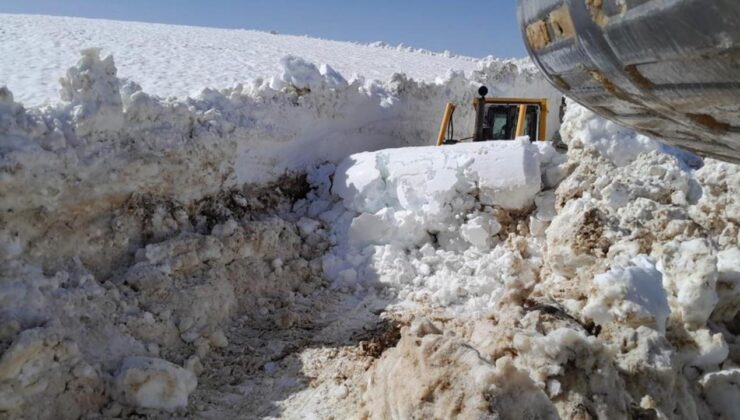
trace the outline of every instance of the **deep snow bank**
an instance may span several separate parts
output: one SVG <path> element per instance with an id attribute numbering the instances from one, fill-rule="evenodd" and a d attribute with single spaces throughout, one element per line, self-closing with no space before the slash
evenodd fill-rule
<path id="1" fill-rule="evenodd" d="M 135 82 L 118 80 L 112 57 L 101 59 L 97 50 L 86 50 L 77 66 L 71 68 L 62 82 L 62 102 L 50 107 L 25 109 L 5 87 L 0 94 L 0 133 L 3 137 L 0 186 L 5 194 L 0 206 L 5 220 L 0 248 L 10 258 L 23 250 L 51 263 L 52 255 L 80 255 L 85 262 L 87 257 L 69 239 L 51 249 L 49 242 L 32 240 L 65 220 L 73 226 L 94 225 L 96 216 L 121 205 L 133 192 L 173 197 L 184 203 L 245 183 L 271 181 L 290 170 L 301 171 L 319 161 L 336 161 L 356 151 L 432 143 L 445 100 L 469 102 L 478 83 L 487 83 L 495 93 L 504 95 L 521 89 L 537 89 L 558 96 L 533 70 L 508 63 L 491 62 L 468 78 L 456 72 L 438 83 L 415 82 L 399 74 L 385 84 L 359 78 L 348 81 L 327 66 L 320 68 L 292 56 L 282 60 L 283 73 L 268 80 L 223 91 L 205 90 L 196 98 L 183 101 L 164 100 L 145 94 Z M 472 110 L 462 106 L 457 123 L 469 127 Z"/>

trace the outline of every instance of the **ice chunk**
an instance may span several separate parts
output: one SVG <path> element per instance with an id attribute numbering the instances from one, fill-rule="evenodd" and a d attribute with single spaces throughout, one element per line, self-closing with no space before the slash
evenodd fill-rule
<path id="1" fill-rule="evenodd" d="M 539 194 L 535 197 L 535 202 L 537 210 L 536 217 L 540 220 L 548 222 L 552 221 L 556 217 L 555 202 L 555 194 L 551 191 L 547 191 Z"/>
<path id="2" fill-rule="evenodd" d="M 306 88 L 313 89 L 317 87 L 323 80 L 322 75 L 318 68 L 313 64 L 299 57 L 291 55 L 287 55 L 280 60 L 280 64 L 282 68 L 280 79 L 273 80 L 273 88 L 281 88 L 286 85 L 290 85 L 300 89 Z"/>
<path id="3" fill-rule="evenodd" d="M 729 348 L 727 343 L 721 333 L 711 333 L 707 328 L 703 328 L 696 331 L 689 332 L 696 346 L 696 354 L 690 362 L 691 365 L 705 368 L 721 364 L 729 356 Z"/>
<path id="4" fill-rule="evenodd" d="M 376 153 L 366 152 L 353 155 L 346 159 L 337 167 L 333 187 L 333 192 L 344 200 L 345 206 L 356 211 L 374 213 L 384 207 L 384 182 L 376 161 Z"/>
<path id="5" fill-rule="evenodd" d="M 118 398 L 122 403 L 137 407 L 160 409 L 172 411 L 180 407 L 186 407 L 188 403 L 188 397 L 197 385 L 197 379 L 192 372 L 162 359 L 143 357 L 128 357 L 124 362 L 115 378 L 115 388 Z"/>
<path id="6" fill-rule="evenodd" d="M 303 237 L 305 237 L 313 233 L 322 226 L 319 221 L 307 217 L 303 217 L 298 221 L 297 225 L 300 232 Z"/>
<path id="7" fill-rule="evenodd" d="M 740 248 L 732 248 L 725 250 L 718 253 L 718 257 L 717 266 L 719 274 L 718 280 L 725 283 L 734 284 L 736 289 L 740 290 Z"/>
<path id="8" fill-rule="evenodd" d="M 614 267 L 608 272 L 597 275 L 593 281 L 597 289 L 596 294 L 584 309 L 584 315 L 593 319 L 598 323 L 607 323 L 615 319 L 632 324 L 636 326 L 653 319 L 660 331 L 665 331 L 666 321 L 670 313 L 670 308 L 665 290 L 662 284 L 662 274 L 655 268 L 655 264 L 643 254 L 632 259 L 632 266 L 626 267 Z"/>
<path id="9" fill-rule="evenodd" d="M 716 253 L 711 243 L 705 239 L 694 239 L 685 242 L 672 241 L 663 246 L 661 251 L 662 255 L 658 267 L 665 276 L 666 282 L 675 292 L 678 305 L 681 310 L 684 322 L 691 328 L 695 328 L 706 323 L 719 300 L 716 289 L 718 274 Z"/>
<path id="10" fill-rule="evenodd" d="M 482 213 L 471 218 L 466 224 L 461 227 L 461 236 L 467 241 L 477 248 L 484 250 L 489 248 L 493 242 L 493 236 L 497 234 L 501 229 L 501 226 L 492 214 Z"/>
<path id="11" fill-rule="evenodd" d="M 740 369 L 736 368 L 714 372 L 705 375 L 700 381 L 702 387 L 708 403 L 720 418 L 735 419 L 740 417 L 740 404 L 737 403 L 740 399 Z"/>
<path id="12" fill-rule="evenodd" d="M 69 68 L 65 78 L 60 79 L 61 86 L 60 95 L 63 100 L 69 102 L 73 108 L 72 113 L 78 136 L 85 136 L 93 133 L 112 132 L 122 129 L 124 123 L 123 106 L 120 91 L 120 82 L 116 76 L 117 72 L 112 56 L 108 56 L 101 60 L 99 49 L 91 48 L 82 51 L 82 57 L 77 66 Z"/>
<path id="13" fill-rule="evenodd" d="M 733 320 L 740 311 L 740 249 L 736 248 L 731 248 L 719 252 L 717 256 L 718 259 L 717 264 L 718 273 L 717 286 L 718 302 L 712 315 L 713 319 L 728 321 Z"/>
<path id="14" fill-rule="evenodd" d="M 327 64 L 322 64 L 320 67 L 320 72 L 329 87 L 336 89 L 347 87 L 348 83 L 344 77 L 338 72 L 333 68 Z"/>

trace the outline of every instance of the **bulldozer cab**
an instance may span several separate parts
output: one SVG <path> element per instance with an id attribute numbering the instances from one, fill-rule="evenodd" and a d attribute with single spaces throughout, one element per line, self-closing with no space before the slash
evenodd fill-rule
<path id="1" fill-rule="evenodd" d="M 454 140 L 454 132 L 453 115 L 456 107 L 451 102 L 447 104 L 440 128 L 437 145 L 448 144 L 453 144 L 466 140 L 478 141 L 507 140 L 526 135 L 532 140 L 545 140 L 547 129 L 547 99 L 541 98 L 504 98 L 486 97 L 489 90 L 484 86 L 479 89 L 479 97 L 473 101 L 473 106 L 476 111 L 475 123 L 472 137 Z"/>
<path id="2" fill-rule="evenodd" d="M 476 141 L 500 140 L 512 139 L 517 137 L 520 109 L 520 104 L 517 99 L 512 99 L 510 103 L 486 103 L 483 111 L 483 115 L 481 119 L 480 136 Z M 524 112 L 524 124 L 521 135 L 527 135 L 532 139 L 538 139 L 540 106 L 538 105 L 526 105 Z"/>

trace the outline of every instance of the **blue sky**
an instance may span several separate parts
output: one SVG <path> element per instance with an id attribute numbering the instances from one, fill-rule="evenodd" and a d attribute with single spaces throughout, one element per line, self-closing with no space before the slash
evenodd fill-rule
<path id="1" fill-rule="evenodd" d="M 24 13 L 116 19 L 216 27 L 254 29 L 301 35 L 305 34 L 329 39 L 365 42 L 384 41 L 394 45 L 399 43 L 438 51 L 449 50 L 457 53 L 479 57 L 489 55 L 501 57 L 522 57 L 526 54 L 516 20 L 516 0 L 394 0 L 203 0 L 195 1 L 173 0 L 0 0 L 0 13 Z"/>

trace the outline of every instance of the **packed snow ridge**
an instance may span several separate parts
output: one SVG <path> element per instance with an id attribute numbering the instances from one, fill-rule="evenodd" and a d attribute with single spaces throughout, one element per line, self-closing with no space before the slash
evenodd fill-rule
<path id="1" fill-rule="evenodd" d="M 90 48 L 61 81 L 61 101 L 49 106 L 25 108 L 6 87 L 0 94 L 0 416 L 34 418 L 123 417 L 128 416 L 338 418 L 734 418 L 740 396 L 740 170 L 737 166 L 698 158 L 624 130 L 570 102 L 560 132 L 569 149 L 565 154 L 547 142 L 531 143 L 526 139 L 431 148 L 444 102 L 469 103 L 478 85 L 487 84 L 495 94 L 560 98 L 534 70 L 493 60 L 469 75 L 454 73 L 431 83 L 396 75 L 385 82 L 345 79 L 340 72 L 291 56 L 280 59 L 280 75 L 224 90 L 207 89 L 192 99 L 164 99 L 145 93 L 134 81 L 118 79 L 114 60 Z M 472 110 L 461 106 L 457 126 L 472 126 Z"/>

